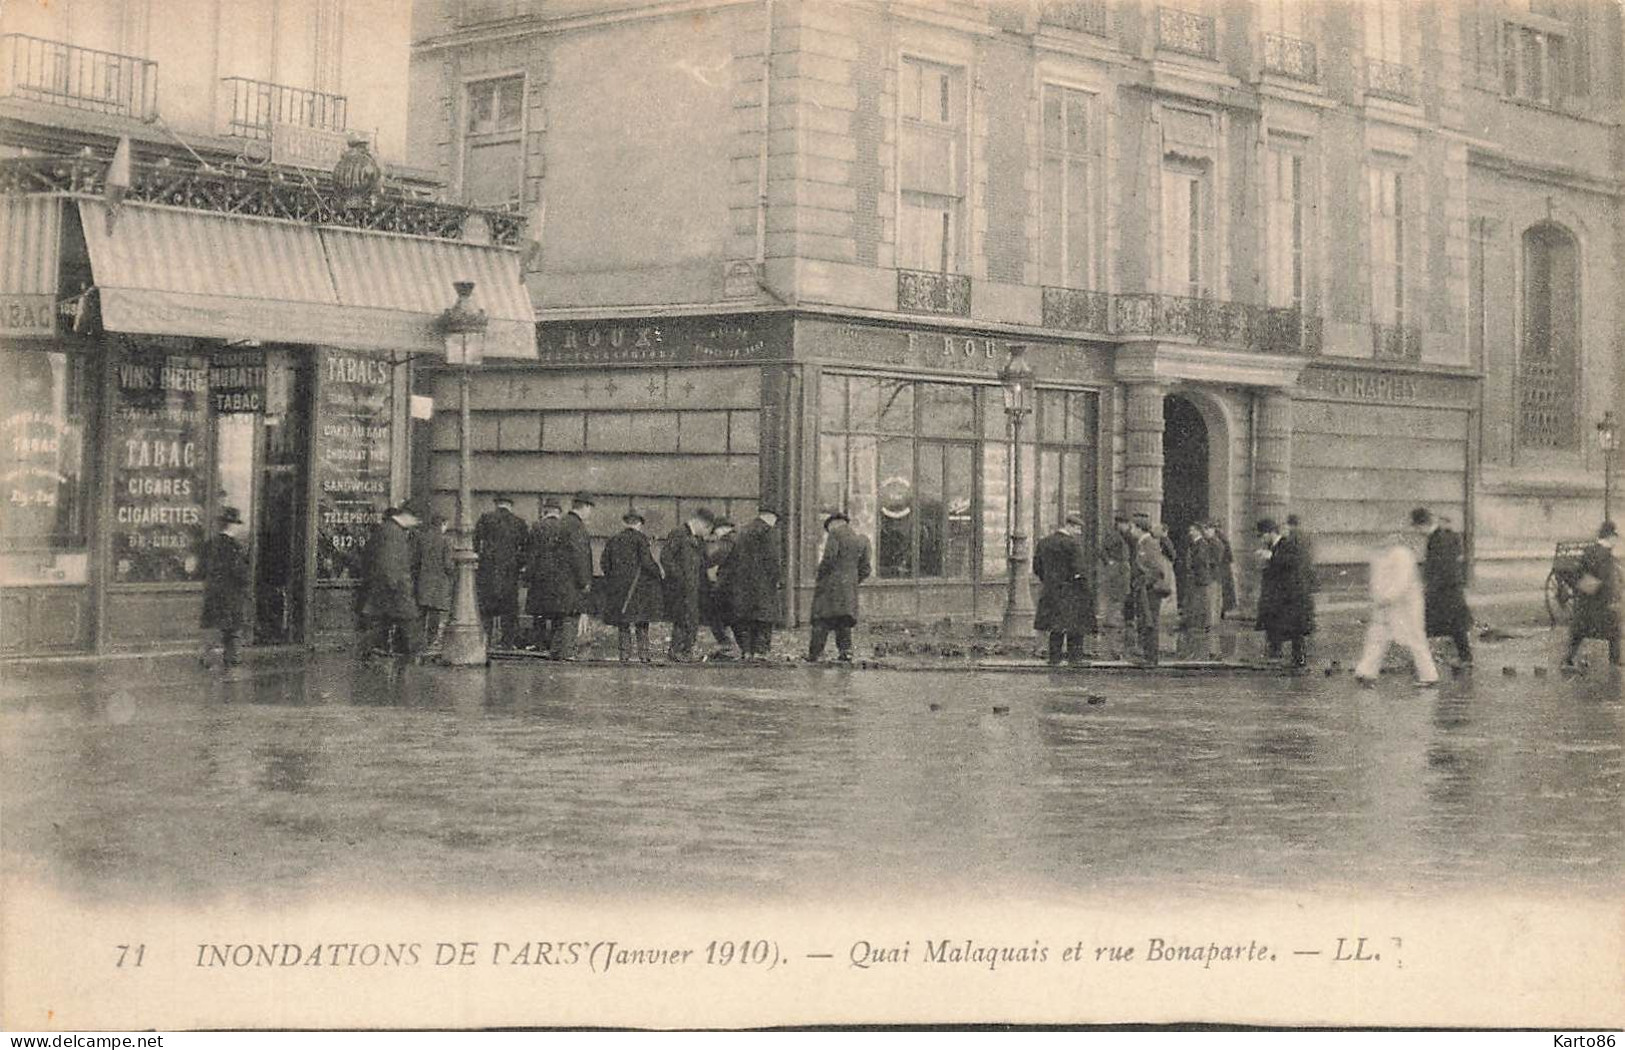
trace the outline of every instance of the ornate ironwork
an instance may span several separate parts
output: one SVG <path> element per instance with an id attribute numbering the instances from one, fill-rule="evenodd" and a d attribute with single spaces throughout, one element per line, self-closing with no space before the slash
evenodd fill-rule
<path id="1" fill-rule="evenodd" d="M 17 33 L 0 35 L 0 72 L 4 72 L 0 95 L 46 102 L 82 110 L 121 115 L 145 120 L 152 119 L 157 113 L 157 63 L 143 58 L 92 49 Z"/>
<path id="2" fill-rule="evenodd" d="M 1316 47 L 1313 43 L 1283 34 L 1266 32 L 1263 36 L 1263 68 L 1266 72 L 1302 81 L 1313 83 L 1318 81 L 1318 68 Z"/>
<path id="3" fill-rule="evenodd" d="M 1422 355 L 1422 341 L 1420 329 L 1414 326 L 1376 323 L 1372 325 L 1373 353 L 1374 358 L 1381 361 L 1420 362 Z"/>
<path id="4" fill-rule="evenodd" d="M 408 195 L 398 187 L 385 187 L 381 194 L 360 202 L 351 202 L 329 176 L 273 168 L 209 170 L 162 163 L 133 165 L 131 184 L 124 200 L 182 207 L 206 211 L 409 234 L 460 241 L 469 215 L 478 214 L 488 222 L 495 245 L 518 246 L 526 221 L 519 213 L 469 207 Z M 0 159 L 0 193 L 63 193 L 81 195 L 102 195 L 109 163 L 107 158 L 78 155 L 70 157 L 32 157 Z"/>
<path id="5" fill-rule="evenodd" d="M 1100 37 L 1106 37 L 1109 32 L 1108 13 L 1104 0 L 1044 0 L 1040 9 L 1040 23 Z"/>
<path id="6" fill-rule="evenodd" d="M 1211 17 L 1171 7 L 1158 7 L 1157 12 L 1157 46 L 1161 49 L 1208 59 L 1216 58 L 1215 20 Z"/>
<path id="7" fill-rule="evenodd" d="M 1149 293 L 1124 293 L 1113 297 L 1115 334 L 1189 338 L 1205 345 L 1274 353 L 1320 353 L 1322 326 L 1320 318 L 1290 308 L 1278 310 L 1240 302 Z"/>
<path id="8" fill-rule="evenodd" d="M 899 269 L 898 274 L 897 296 L 898 310 L 908 312 L 931 313 L 969 316 L 971 307 L 971 280 L 967 275 Z"/>
<path id="9" fill-rule="evenodd" d="M 1366 95 L 1410 103 L 1416 102 L 1415 72 L 1407 66 L 1369 57 L 1367 61 Z"/>
<path id="10" fill-rule="evenodd" d="M 1042 323 L 1044 327 L 1106 334 L 1109 330 L 1109 296 L 1103 292 L 1045 286 L 1042 290 Z"/>
<path id="11" fill-rule="evenodd" d="M 226 77 L 221 80 L 229 91 L 231 107 L 226 129 L 228 135 L 262 139 L 269 138 L 273 124 L 282 123 L 336 132 L 343 132 L 347 126 L 347 97 L 240 77 Z"/>
<path id="12" fill-rule="evenodd" d="M 1575 398 L 1572 384 L 1559 364 L 1553 361 L 1525 360 L 1520 367 L 1518 377 L 1518 442 L 1527 447 L 1566 448 L 1573 446 L 1576 427 Z"/>

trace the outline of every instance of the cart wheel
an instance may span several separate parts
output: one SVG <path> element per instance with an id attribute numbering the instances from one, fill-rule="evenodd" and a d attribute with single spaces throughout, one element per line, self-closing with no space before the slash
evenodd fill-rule
<path id="1" fill-rule="evenodd" d="M 1562 622 L 1567 622 L 1571 613 L 1570 604 L 1572 596 L 1572 587 L 1565 578 L 1554 570 L 1548 573 L 1545 583 L 1544 592 L 1546 608 L 1552 625 Z"/>

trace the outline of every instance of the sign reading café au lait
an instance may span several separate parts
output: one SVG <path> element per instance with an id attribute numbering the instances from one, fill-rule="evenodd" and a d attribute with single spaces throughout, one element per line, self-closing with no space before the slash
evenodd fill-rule
<path id="1" fill-rule="evenodd" d="M 543 322 L 537 326 L 538 361 L 543 364 L 642 365 L 678 363 L 722 363 L 783 359 L 790 355 L 790 320 L 780 315 L 743 315 L 577 322 Z"/>

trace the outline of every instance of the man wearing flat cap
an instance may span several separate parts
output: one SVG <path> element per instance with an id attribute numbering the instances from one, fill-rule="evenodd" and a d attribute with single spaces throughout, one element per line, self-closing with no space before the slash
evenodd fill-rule
<path id="1" fill-rule="evenodd" d="M 1057 530 L 1040 541 L 1034 550 L 1032 571 L 1042 584 L 1035 617 L 1035 630 L 1048 634 L 1048 663 L 1059 666 L 1063 659 L 1070 663 L 1081 663 L 1086 657 L 1086 639 L 1095 628 L 1095 602 L 1090 560 L 1082 539 L 1086 522 L 1080 514 L 1071 513 Z"/>
<path id="2" fill-rule="evenodd" d="M 525 548 L 530 530 L 513 510 L 514 499 L 504 492 L 494 496 L 495 509 L 480 516 L 474 532 L 474 546 L 478 559 L 476 571 L 476 591 L 480 613 L 489 644 L 496 648 L 512 649 L 518 646 L 519 609 L 518 592 Z"/>
<path id="3" fill-rule="evenodd" d="M 811 633 L 808 660 L 814 663 L 821 658 L 831 631 L 835 634 L 839 661 L 848 662 L 852 660 L 852 629 L 859 619 L 858 586 L 871 575 L 872 565 L 869 540 L 852 529 L 847 514 L 839 510 L 829 510 L 824 517 L 825 542 L 816 572 L 816 582 L 811 611 Z"/>
<path id="4" fill-rule="evenodd" d="M 643 530 L 646 518 L 637 510 L 629 510 L 622 515 L 623 530 L 607 541 L 602 553 L 603 589 L 600 613 L 605 623 L 617 627 L 620 662 L 630 662 L 635 637 L 636 657 L 643 662 L 650 662 L 649 624 L 662 615 L 662 571 L 652 555 L 650 542 Z"/>
<path id="5" fill-rule="evenodd" d="M 767 661 L 770 652 L 773 628 L 781 614 L 780 592 L 783 569 L 779 535 L 777 529 L 778 507 L 765 502 L 760 506 L 756 517 L 739 530 L 734 548 L 718 574 L 734 618 L 734 631 L 745 660 Z"/>

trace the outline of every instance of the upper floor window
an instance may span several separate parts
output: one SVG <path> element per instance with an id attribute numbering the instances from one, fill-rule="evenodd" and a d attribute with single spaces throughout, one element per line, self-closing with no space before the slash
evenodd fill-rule
<path id="1" fill-rule="evenodd" d="M 1370 267 L 1372 286 L 1372 321 L 1381 325 L 1404 326 L 1407 318 L 1405 267 L 1407 228 L 1407 212 L 1405 199 L 1407 179 L 1402 171 L 1380 166 L 1368 170 Z"/>
<path id="2" fill-rule="evenodd" d="M 1578 435 L 1576 415 L 1579 342 L 1580 295 L 1578 249 L 1574 237 L 1556 224 L 1543 223 L 1526 230 L 1522 239 L 1524 270 L 1524 325 L 1522 350 L 1518 372 L 1518 444 L 1528 447 L 1574 448 Z"/>
<path id="3" fill-rule="evenodd" d="M 523 172 L 521 151 L 525 84 L 523 75 L 471 82 L 467 87 L 464 128 L 464 148 L 462 162 L 462 188 L 466 203 L 482 205 L 502 205 L 516 202 L 521 198 Z"/>
<path id="4" fill-rule="evenodd" d="M 1286 144 L 1276 140 L 1271 142 L 1266 156 L 1268 273 L 1267 278 L 1269 305 L 1279 307 L 1303 308 L 1305 292 L 1305 168 L 1302 150 L 1295 144 Z"/>
<path id="5" fill-rule="evenodd" d="M 1503 89 L 1508 96 L 1545 105 L 1558 105 L 1568 92 L 1571 61 L 1569 41 L 1564 34 L 1507 22 L 1502 35 L 1502 67 Z"/>
<path id="6" fill-rule="evenodd" d="M 1050 286 L 1086 289 L 1094 286 L 1094 253 L 1092 247 L 1092 190 L 1094 179 L 1094 145 L 1090 119 L 1092 98 L 1087 92 L 1046 84 L 1043 90 L 1043 166 L 1041 171 L 1043 283 Z"/>
<path id="7" fill-rule="evenodd" d="M 1406 65 L 1405 48 L 1406 27 L 1405 22 L 1407 0 L 1371 0 L 1364 4 L 1365 22 L 1365 49 L 1367 57 L 1396 65 Z"/>
<path id="8" fill-rule="evenodd" d="M 1202 297 L 1206 293 L 1205 230 L 1208 212 L 1208 165 L 1171 156 L 1165 158 L 1162 171 L 1162 261 L 1163 289 L 1166 294 L 1195 298 Z"/>
<path id="9" fill-rule="evenodd" d="M 964 170 L 966 111 L 963 69 L 905 58 L 900 67 L 899 94 L 897 264 L 900 268 L 957 273 L 963 269 L 966 174 Z"/>

